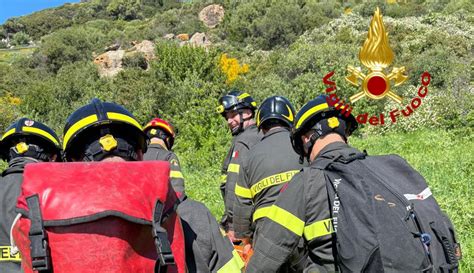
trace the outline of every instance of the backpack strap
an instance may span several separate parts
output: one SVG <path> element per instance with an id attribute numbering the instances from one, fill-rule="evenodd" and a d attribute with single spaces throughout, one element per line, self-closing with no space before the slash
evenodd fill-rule
<path id="1" fill-rule="evenodd" d="M 367 155 L 366 151 L 364 149 L 364 152 L 355 152 L 357 153 L 352 152 L 347 154 L 348 153 L 342 153 L 336 156 L 331 158 L 325 157 L 317 157 L 313 166 L 314 166 L 319 169 L 324 170 L 328 168 L 332 163 L 337 162 L 344 163 L 342 164 L 347 164 L 355 160 L 357 160 L 364 159 Z"/>
<path id="2" fill-rule="evenodd" d="M 435 222 L 430 222 L 430 226 L 434 233 L 437 238 L 441 244 L 444 252 L 447 263 L 440 266 L 441 272 L 446 273 L 456 272 L 458 271 L 454 271 L 458 268 L 459 263 L 458 262 L 458 257 L 457 259 L 455 248 L 450 241 L 447 235 L 443 232 L 441 230 Z"/>
<path id="3" fill-rule="evenodd" d="M 164 204 L 159 200 L 157 200 L 155 206 L 153 216 L 153 234 L 154 240 L 158 255 L 158 258 L 155 264 L 154 273 L 162 273 L 167 272 L 167 266 L 175 264 L 174 258 L 168 238 L 167 232 L 161 225 L 163 217 L 163 212 Z M 165 214 L 169 214 L 172 212 L 168 212 Z"/>
<path id="4" fill-rule="evenodd" d="M 33 270 L 42 273 L 48 273 L 52 272 L 51 259 L 50 252 L 48 244 L 48 239 L 46 231 L 45 231 L 39 203 L 39 197 L 36 193 L 36 195 L 30 196 L 26 198 L 27 203 L 29 210 L 29 218 L 31 223 L 29 234 L 31 255 L 32 263 Z"/>

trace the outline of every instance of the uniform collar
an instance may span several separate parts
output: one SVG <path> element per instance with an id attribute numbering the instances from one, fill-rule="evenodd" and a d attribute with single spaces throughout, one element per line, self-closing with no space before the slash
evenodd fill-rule
<path id="1" fill-rule="evenodd" d="M 262 139 L 262 140 L 271 136 L 282 132 L 286 132 L 289 133 L 289 129 L 285 127 L 281 127 L 279 128 L 273 129 L 269 131 L 265 134 L 264 135 Z"/>
<path id="2" fill-rule="evenodd" d="M 322 157 L 331 157 L 332 152 L 348 148 L 352 148 L 346 143 L 342 142 L 335 142 L 327 145 L 322 149 L 316 157 L 316 158 L 321 156 Z"/>
<path id="3" fill-rule="evenodd" d="M 150 144 L 149 143 L 148 148 L 154 148 L 164 150 L 168 150 L 160 144 L 156 143 L 151 143 L 153 144 Z"/>
<path id="4" fill-rule="evenodd" d="M 22 172 L 27 164 L 31 163 L 35 163 L 42 162 L 33 158 L 27 157 L 18 157 L 13 159 L 8 162 L 8 168 L 2 172 L 2 176 L 4 176 L 9 173 L 14 172 Z"/>

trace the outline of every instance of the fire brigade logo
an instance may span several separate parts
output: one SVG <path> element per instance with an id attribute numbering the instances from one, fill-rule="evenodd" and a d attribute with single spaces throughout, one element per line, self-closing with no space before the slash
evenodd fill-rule
<path id="1" fill-rule="evenodd" d="M 371 70 L 366 76 L 362 71 L 360 67 L 348 66 L 347 70 L 350 74 L 345 79 L 353 85 L 359 87 L 360 83 L 359 80 L 362 81 L 362 91 L 350 97 L 351 104 L 366 96 L 372 99 L 380 100 L 386 96 L 401 104 L 403 99 L 391 90 L 391 83 L 393 82 L 395 87 L 400 85 L 406 81 L 408 77 L 404 75 L 405 67 L 394 67 L 388 75 L 383 71 L 393 62 L 394 54 L 389 45 L 388 38 L 388 34 L 385 29 L 379 8 L 377 8 L 371 21 L 367 39 L 365 40 L 364 44 L 359 53 L 359 59 L 364 66 Z"/>
<path id="2" fill-rule="evenodd" d="M 391 90 L 392 86 L 396 87 L 405 82 L 408 78 L 405 74 L 405 67 L 393 67 L 390 73 L 386 74 L 386 70 L 394 60 L 394 54 L 389 45 L 388 38 L 388 34 L 385 30 L 380 9 L 377 8 L 371 21 L 367 38 L 359 52 L 359 59 L 364 66 L 370 70 L 366 76 L 360 67 L 348 66 L 347 70 L 350 74 L 345 79 L 351 84 L 358 87 L 362 86 L 362 90 L 349 98 L 350 102 L 347 102 L 336 94 L 337 87 L 335 81 L 330 80 L 336 71 L 331 71 L 323 77 L 323 82 L 326 86 L 327 100 L 328 104 L 335 107 L 335 109 L 341 111 L 341 114 L 347 117 L 352 114 L 353 109 L 352 104 L 364 97 L 376 100 L 379 100 L 387 96 L 402 105 L 402 97 Z M 421 85 L 418 89 L 417 96 L 412 97 L 409 103 L 395 108 L 388 113 L 360 113 L 355 116 L 356 120 L 359 124 L 381 125 L 382 126 L 386 124 L 386 118 L 388 115 L 392 124 L 396 123 L 400 117 L 409 117 L 422 104 L 422 100 L 428 93 L 428 87 L 431 80 L 431 76 L 429 72 L 425 71 L 421 76 Z"/>

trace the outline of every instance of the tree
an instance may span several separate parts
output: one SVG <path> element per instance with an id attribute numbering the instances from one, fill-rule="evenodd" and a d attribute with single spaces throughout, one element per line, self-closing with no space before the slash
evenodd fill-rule
<path id="1" fill-rule="evenodd" d="M 140 16 L 141 2 L 140 0 L 112 0 L 108 6 L 107 7 L 107 12 L 112 16 L 116 18 L 126 20 L 131 20 L 138 19 L 142 16 Z"/>

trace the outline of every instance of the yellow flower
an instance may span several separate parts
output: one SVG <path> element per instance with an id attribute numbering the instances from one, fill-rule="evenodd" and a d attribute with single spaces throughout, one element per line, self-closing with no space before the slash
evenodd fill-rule
<path id="1" fill-rule="evenodd" d="M 21 103 L 21 99 L 17 97 L 10 97 L 9 100 L 10 104 L 17 106 Z"/>
<path id="2" fill-rule="evenodd" d="M 228 58 L 227 53 L 226 55 L 225 53 L 221 55 L 219 62 L 220 68 L 226 76 L 226 84 L 230 84 L 236 80 L 237 80 L 240 74 L 244 74 L 248 72 L 250 67 L 246 64 L 240 65 L 238 60 L 235 58 Z"/>

